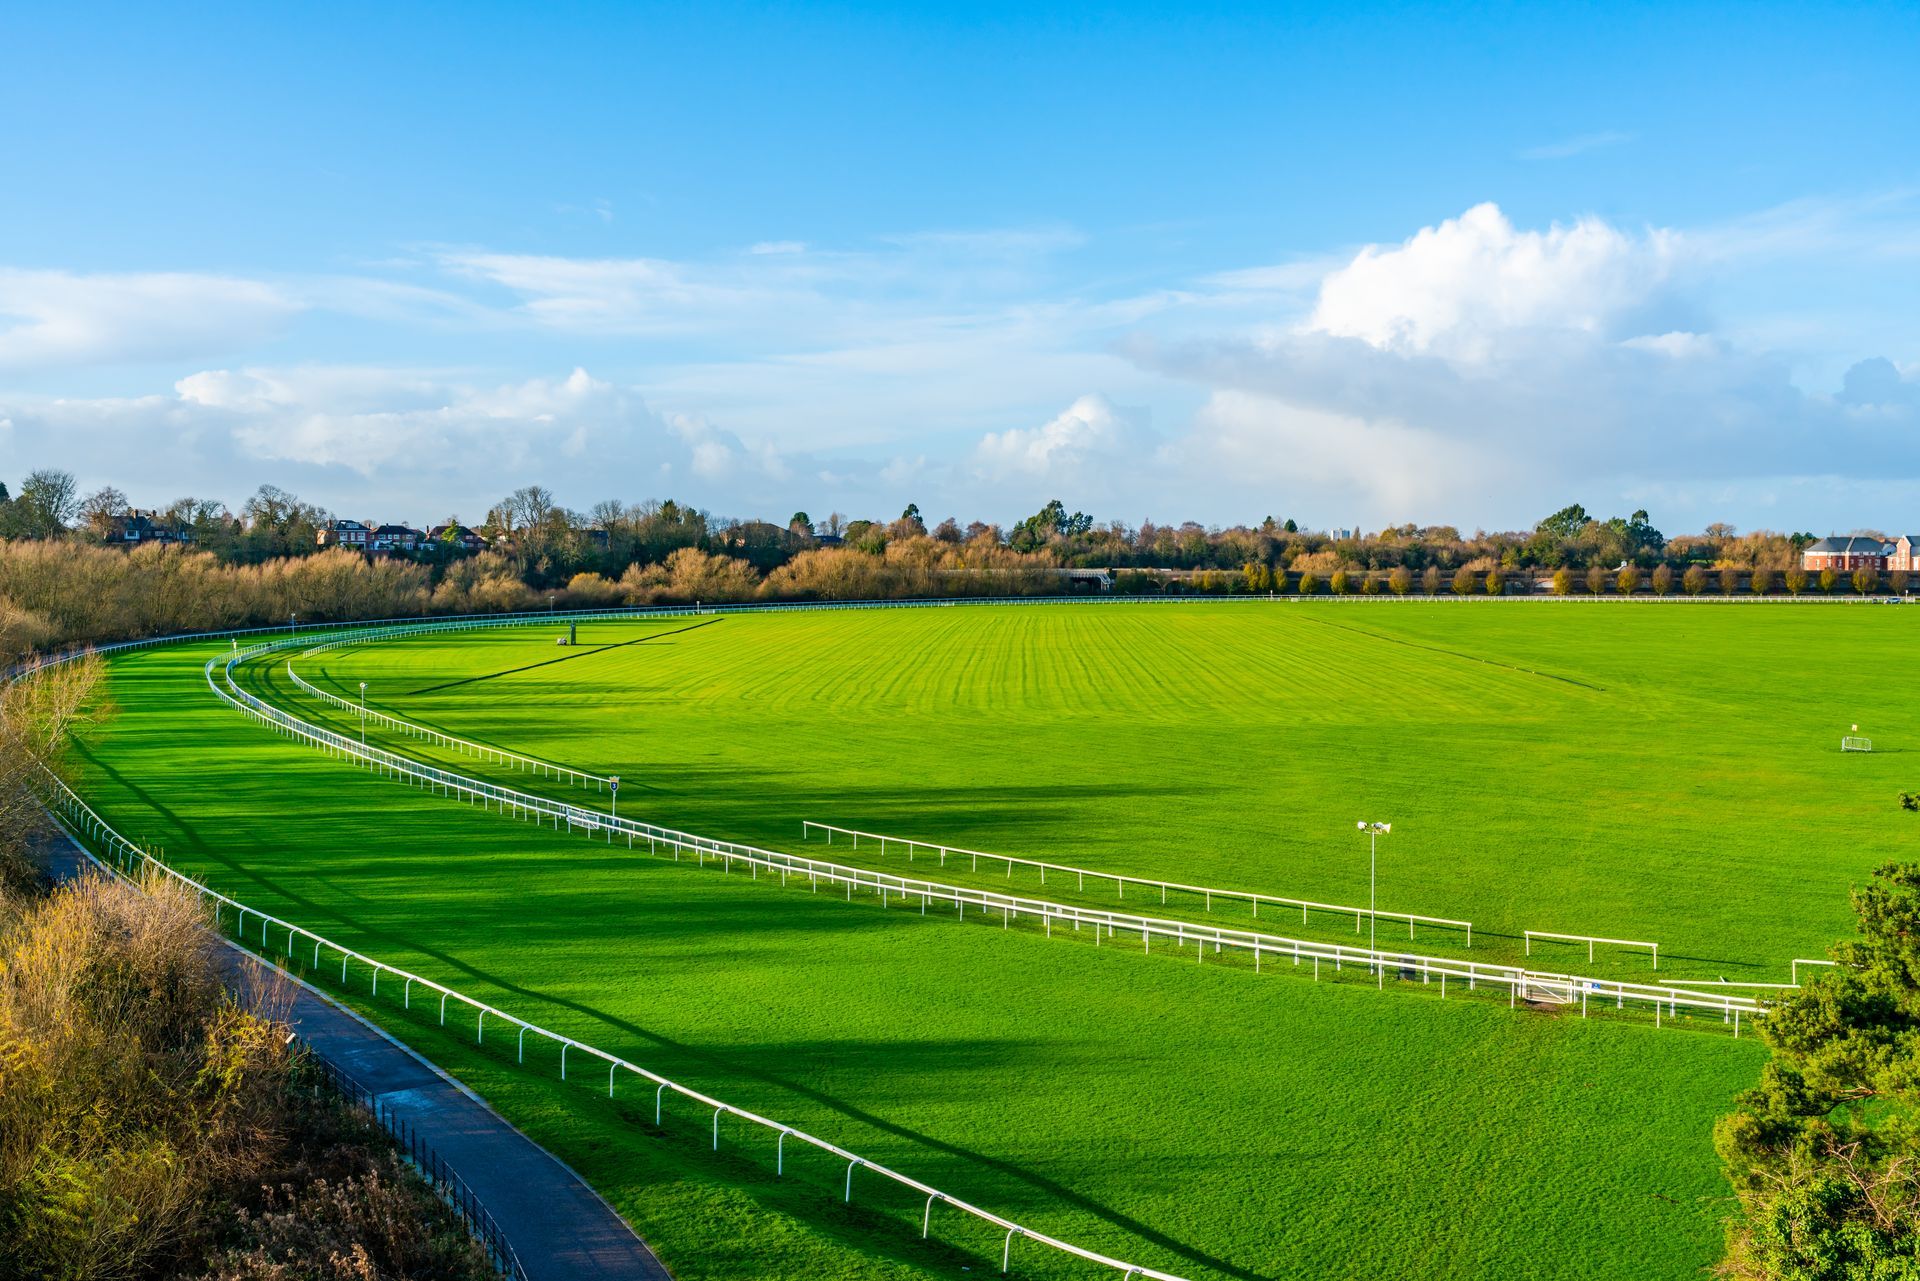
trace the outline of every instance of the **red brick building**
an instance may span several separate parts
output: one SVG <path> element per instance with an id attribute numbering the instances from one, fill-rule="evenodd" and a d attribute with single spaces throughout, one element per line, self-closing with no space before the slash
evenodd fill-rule
<path id="1" fill-rule="evenodd" d="M 1878 538 L 1857 536 L 1825 537 L 1803 550 L 1802 568 L 1813 573 L 1829 569 L 1844 573 L 1864 568 L 1884 573 L 1889 569 L 1898 545 Z M 1913 545 L 1909 544 L 1907 551 L 1908 563 L 1900 568 L 1912 568 Z"/>

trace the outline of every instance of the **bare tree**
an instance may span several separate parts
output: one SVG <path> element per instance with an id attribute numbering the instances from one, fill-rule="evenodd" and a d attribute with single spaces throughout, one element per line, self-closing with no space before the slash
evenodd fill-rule
<path id="1" fill-rule="evenodd" d="M 113 533 L 116 521 L 126 516 L 131 508 L 126 493 L 108 484 L 88 495 L 81 501 L 79 512 L 91 532 L 104 539 Z"/>
<path id="2" fill-rule="evenodd" d="M 51 537 L 65 530 L 78 512 L 79 500 L 76 480 L 70 472 L 42 468 L 29 474 L 22 483 L 14 505 L 25 516 L 30 534 L 37 537 Z"/>

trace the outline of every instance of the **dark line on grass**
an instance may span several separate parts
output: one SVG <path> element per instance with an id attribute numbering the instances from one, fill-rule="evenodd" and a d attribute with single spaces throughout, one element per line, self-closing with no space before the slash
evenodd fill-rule
<path id="1" fill-rule="evenodd" d="M 520 667 L 444 683 L 406 692 L 403 697 L 416 696 L 504 676 L 593 655 L 609 650 L 643 643 L 709 626 L 723 620 L 715 618 L 705 622 L 661 633 L 653 633 L 625 642 L 598 647 Z"/>
<path id="2" fill-rule="evenodd" d="M 1485 657 L 1372 632 L 1365 629 L 1306 616 L 1303 612 L 1291 616 L 1320 625 L 1348 631 L 1382 641 L 1451 656 L 1600 692 L 1607 692 L 1606 688 L 1570 677 L 1491 659 Z"/>

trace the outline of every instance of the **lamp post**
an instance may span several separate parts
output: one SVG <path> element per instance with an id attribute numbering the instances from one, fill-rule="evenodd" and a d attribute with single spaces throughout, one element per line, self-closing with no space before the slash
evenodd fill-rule
<path id="1" fill-rule="evenodd" d="M 294 634 L 297 628 L 297 611 L 290 612 L 290 622 L 289 627 L 290 635 Z"/>
<path id="2" fill-rule="evenodd" d="M 617 797 L 619 782 L 619 776 L 609 776 L 611 808 L 612 817 L 617 820 Z"/>
<path id="3" fill-rule="evenodd" d="M 1369 951 L 1377 951 L 1375 941 L 1376 926 L 1377 836 L 1391 832 L 1391 823 L 1382 822 L 1357 821 L 1357 830 L 1366 832 L 1369 836 Z M 1374 963 L 1379 984 L 1383 986 L 1383 974 L 1376 954 Z"/>
<path id="4" fill-rule="evenodd" d="M 362 697 L 361 714 L 361 740 L 364 748 L 366 741 L 367 691 L 368 685 L 367 681 L 360 681 L 360 690 Z"/>

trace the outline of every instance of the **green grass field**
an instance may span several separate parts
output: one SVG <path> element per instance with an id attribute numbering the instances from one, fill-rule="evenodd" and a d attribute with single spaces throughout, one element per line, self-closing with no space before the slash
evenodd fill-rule
<path id="1" fill-rule="evenodd" d="M 1721 1030 L 1541 1013 L 1394 984 L 1323 981 L 891 911 L 587 843 L 380 779 L 277 737 L 212 700 L 199 671 L 216 646 L 133 653 L 111 664 L 120 717 L 86 752 L 87 793 L 116 825 L 239 898 L 1079 1243 L 1192 1277 L 1680 1276 L 1713 1261 L 1728 1204 L 1707 1141 L 1711 1120 L 1756 1072 L 1762 1050 Z M 583 624 L 579 650 L 556 650 L 553 625 L 418 638 L 294 659 L 306 678 L 451 732 L 623 776 L 622 813 L 798 852 L 803 817 L 1120 871 L 1340 901 L 1365 901 L 1366 855 L 1354 819 L 1392 819 L 1381 853 L 1381 906 L 1474 920 L 1476 957 L 1517 960 L 1524 927 L 1659 940 L 1664 974 L 1770 980 L 1847 928 L 1846 888 L 1911 841 L 1897 802 L 1920 726 L 1894 690 L 1909 628 L 1894 609 L 1252 604 L 936 609 Z M 685 1277 L 959 1275 L 997 1270 L 999 1237 L 968 1229 L 922 1247 L 917 1204 L 857 1184 L 854 1208 L 839 1205 L 841 1169 L 815 1164 L 776 1184 L 768 1139 L 725 1133 L 717 1158 L 697 1115 L 653 1131 L 650 1099 L 608 1104 L 584 1086 L 389 1006 L 367 1006 L 591 1178 Z M 282 706 L 357 732 L 357 718 L 298 695 L 273 664 L 244 678 Z M 1647 958 L 1562 950 L 1536 965 L 1640 977 Z M 371 738 L 537 790 L 547 784 L 374 731 Z M 1843 757 L 1837 739 L 1856 720 L 1881 750 Z M 1018 1247 L 1016 1272 L 1085 1276 Z M 1315 919 L 1310 936 L 1352 939 L 1352 919 Z M 1462 955 L 1459 939 L 1422 934 L 1420 949 Z"/>

